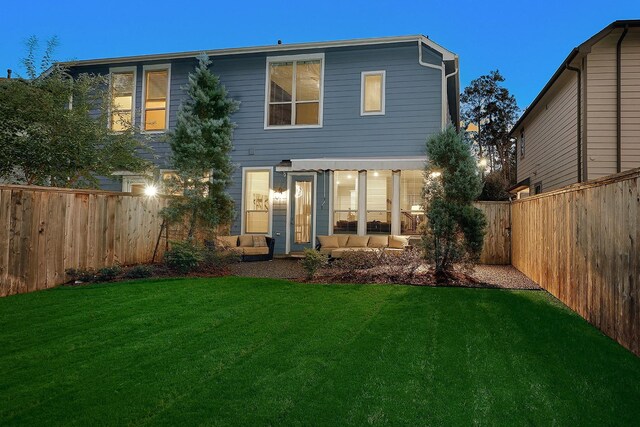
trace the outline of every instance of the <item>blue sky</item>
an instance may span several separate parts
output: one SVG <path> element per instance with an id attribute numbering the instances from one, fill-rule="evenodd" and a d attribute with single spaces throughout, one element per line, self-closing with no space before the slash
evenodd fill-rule
<path id="1" fill-rule="evenodd" d="M 640 19 L 640 0 L 590 1 L 516 1 L 332 1 L 301 3 L 286 1 L 131 1 L 119 4 L 113 2 L 36 0 L 28 3 L 23 1 L 4 2 L 0 14 L 0 75 L 9 67 L 21 73 L 19 61 L 25 54 L 24 41 L 32 34 L 43 40 L 57 34 L 61 43 L 56 55 L 56 59 L 65 60 L 273 44 L 279 39 L 286 43 L 423 33 L 460 56 L 462 87 L 477 76 L 498 68 L 507 79 L 506 85 L 515 94 L 520 106 L 527 107 L 571 49 L 616 19 Z"/>

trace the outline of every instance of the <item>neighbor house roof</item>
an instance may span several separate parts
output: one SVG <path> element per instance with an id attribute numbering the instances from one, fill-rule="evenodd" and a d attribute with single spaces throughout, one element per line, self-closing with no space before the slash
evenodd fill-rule
<path id="1" fill-rule="evenodd" d="M 421 41 L 425 45 L 442 54 L 445 61 L 455 60 L 458 56 L 423 35 L 410 35 L 408 36 L 398 36 L 374 38 L 367 38 L 331 41 L 269 45 L 252 47 L 229 48 L 209 50 L 158 54 L 151 54 L 110 58 L 103 58 L 61 62 L 62 65 L 71 66 L 110 64 L 139 61 L 148 61 L 187 58 L 192 58 L 202 53 L 212 56 L 221 56 L 243 54 L 273 52 L 283 52 L 297 50 L 301 50 L 355 46 L 361 46 Z"/>
<path id="2" fill-rule="evenodd" d="M 540 92 L 512 128 L 509 135 L 510 137 L 517 130 L 527 117 L 533 110 L 539 102 L 549 90 L 575 58 L 580 54 L 588 53 L 591 47 L 608 35 L 612 31 L 618 28 L 633 27 L 640 27 L 640 20 L 617 20 L 608 25 L 599 32 L 572 50 Z"/>

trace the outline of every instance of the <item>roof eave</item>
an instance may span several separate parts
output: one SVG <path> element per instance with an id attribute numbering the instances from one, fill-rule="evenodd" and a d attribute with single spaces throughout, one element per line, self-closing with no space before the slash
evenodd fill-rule
<path id="1" fill-rule="evenodd" d="M 335 41 L 300 43 L 259 46 L 253 47 L 232 48 L 160 54 L 143 55 L 70 61 L 60 62 L 61 65 L 68 67 L 111 64 L 144 61 L 159 61 L 173 59 L 193 58 L 203 53 L 212 56 L 222 56 L 257 53 L 273 53 L 300 50 L 328 48 L 356 46 L 365 46 L 383 44 L 411 42 L 421 41 L 442 54 L 444 58 L 452 59 L 457 56 L 423 35 L 410 35 L 408 36 L 396 36 L 375 38 L 340 40 Z"/>

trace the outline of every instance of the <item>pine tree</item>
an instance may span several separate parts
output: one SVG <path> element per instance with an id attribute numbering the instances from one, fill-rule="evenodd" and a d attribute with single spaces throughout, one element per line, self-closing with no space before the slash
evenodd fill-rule
<path id="1" fill-rule="evenodd" d="M 238 109 L 239 103 L 229 98 L 226 89 L 209 69 L 211 62 L 207 55 L 201 55 L 195 71 L 189 74 L 187 89 L 188 98 L 180 107 L 175 131 L 167 136 L 173 153 L 172 163 L 177 175 L 169 184 L 172 194 L 180 189 L 184 196 L 172 199 L 169 206 L 165 211 L 165 216 L 171 221 L 187 221 L 189 225 L 188 230 L 188 238 L 192 240 L 197 229 L 201 228 L 206 231 L 213 231 L 217 226 L 230 223 L 233 217 L 233 201 L 227 192 L 234 168 L 231 159 L 233 123 L 229 116 Z"/>
<path id="2" fill-rule="evenodd" d="M 444 277 L 452 270 L 454 263 L 474 263 L 479 257 L 483 246 L 486 221 L 483 212 L 471 205 L 480 193 L 482 186 L 477 167 L 469 146 L 452 127 L 427 139 L 426 148 L 428 160 L 425 171 L 426 181 L 424 191 L 427 222 L 423 233 L 422 240 L 427 259 L 435 264 L 436 275 Z"/>

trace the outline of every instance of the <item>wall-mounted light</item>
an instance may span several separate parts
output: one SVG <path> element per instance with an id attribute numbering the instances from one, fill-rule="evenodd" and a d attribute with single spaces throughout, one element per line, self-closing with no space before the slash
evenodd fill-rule
<path id="1" fill-rule="evenodd" d="M 144 195 L 150 197 L 154 197 L 158 194 L 158 190 L 156 186 L 152 184 L 148 184 L 150 185 L 145 186 L 144 191 Z"/>
<path id="2" fill-rule="evenodd" d="M 287 190 L 282 187 L 279 187 L 273 190 L 273 200 L 274 202 L 278 202 L 280 203 L 286 201 L 287 197 Z"/>

